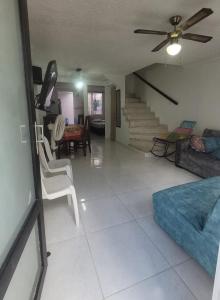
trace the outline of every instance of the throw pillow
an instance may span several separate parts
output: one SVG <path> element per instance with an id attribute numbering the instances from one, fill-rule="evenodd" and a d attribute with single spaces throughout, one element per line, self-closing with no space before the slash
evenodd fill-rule
<path id="1" fill-rule="evenodd" d="M 196 123 L 197 122 L 193 121 L 184 120 L 181 124 L 181 126 L 179 127 L 185 128 L 189 128 L 193 129 L 195 127 Z"/>
<path id="2" fill-rule="evenodd" d="M 205 152 L 205 147 L 203 139 L 201 136 L 194 136 L 196 135 L 192 136 L 190 142 L 191 148 L 195 150 L 196 151 L 201 152 Z"/>
<path id="3" fill-rule="evenodd" d="M 205 151 L 208 153 L 214 152 L 216 150 L 220 147 L 220 137 L 205 137 L 204 139 Z"/>
<path id="4" fill-rule="evenodd" d="M 190 135 L 192 132 L 192 128 L 187 128 L 177 127 L 175 130 L 176 133 L 184 135 Z"/>
<path id="5" fill-rule="evenodd" d="M 192 129 L 190 128 L 183 128 L 180 127 L 176 128 L 172 133 L 171 132 L 167 138 L 167 140 L 172 141 L 170 142 L 175 142 L 176 140 L 183 139 L 187 138 L 192 133 Z"/>

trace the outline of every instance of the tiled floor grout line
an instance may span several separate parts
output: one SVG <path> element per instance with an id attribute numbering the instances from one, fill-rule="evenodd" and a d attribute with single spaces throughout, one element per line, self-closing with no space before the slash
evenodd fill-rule
<path id="1" fill-rule="evenodd" d="M 178 265 L 171 265 L 170 263 L 161 251 L 159 247 L 156 244 L 146 232 L 143 228 L 137 221 L 136 219 L 137 224 L 140 226 L 152 243 L 156 248 L 162 256 L 166 261 L 170 267 L 170 269 L 172 269 L 178 276 L 178 277 L 184 285 L 189 291 L 196 300 L 199 300 L 193 293 L 190 288 L 177 272 L 176 273 L 175 267 L 179 266 L 180 265 L 185 263 L 191 259 L 191 258 L 188 259 L 182 262 L 177 264 Z"/>
<path id="2" fill-rule="evenodd" d="M 106 299 L 105 298 L 101 283 L 100 277 L 99 277 L 95 262 L 92 252 L 89 242 L 87 234 L 86 235 L 85 237 L 89 251 L 93 266 L 95 271 L 99 286 L 100 290 L 102 294 L 102 300 Z"/>
<path id="3" fill-rule="evenodd" d="M 137 224 L 148 238 L 158 251 L 168 264 L 170 267 L 171 269 L 172 267 L 172 266 L 164 255 L 159 248 L 151 238 L 146 232 L 143 228 L 137 221 L 135 218 L 136 225 Z"/>
<path id="4" fill-rule="evenodd" d="M 78 238 L 85 237 L 86 234 L 84 233 L 76 236 L 74 236 L 67 238 L 65 238 L 65 239 L 53 242 L 47 243 L 47 249 L 48 251 L 50 246 L 51 246 L 65 242 L 67 242 Z"/>
<path id="5" fill-rule="evenodd" d="M 118 291 L 113 293 L 109 295 L 105 298 L 103 299 L 106 300 L 114 295 L 118 294 L 125 291 L 138 285 L 146 281 L 156 277 L 159 275 L 160 275 L 172 269 L 173 268 L 169 267 L 155 274 L 148 277 L 146 277 L 139 281 L 123 289 L 119 290 Z M 154 299 L 149 299 L 152 300 Z M 136 300 L 135 298 L 134 300 Z"/>
<path id="6" fill-rule="evenodd" d="M 184 280 L 178 273 L 175 269 L 175 267 L 172 268 L 173 270 L 183 283 L 187 288 L 191 294 L 195 299 L 196 300 L 201 300 L 199 299 L 198 299 L 191 289 Z"/>
<path id="7" fill-rule="evenodd" d="M 134 222 L 135 222 L 135 218 L 131 219 L 131 220 L 120 223 L 119 223 L 112 225 L 109 226 L 101 229 L 99 229 L 95 231 L 87 232 L 85 229 L 85 233 L 90 234 L 94 234 L 102 232 L 116 227 L 119 226 Z"/>
<path id="8" fill-rule="evenodd" d="M 84 238 L 86 242 L 89 252 L 89 253 L 92 263 L 97 279 L 98 283 L 102 296 L 102 300 L 104 300 L 104 294 L 102 288 L 101 283 L 96 267 L 95 263 L 90 246 L 88 239 L 86 229 L 85 231 L 85 227 L 82 221 L 81 222 L 84 231 L 84 235 L 83 235 L 72 237 L 71 238 L 56 242 L 50 244 L 51 245 L 55 245 L 60 244 L 64 242 L 69 242 L 75 239 L 80 238 Z M 47 249 L 49 250 L 49 245 L 48 245 Z"/>
<path id="9" fill-rule="evenodd" d="M 113 197 L 116 197 L 120 202 L 125 209 L 133 218 L 132 220 L 125 222 L 113 225 L 96 231 L 91 232 L 87 232 L 85 227 L 83 223 L 83 226 L 85 231 L 85 235 L 88 245 L 92 259 L 93 263 L 99 283 L 101 291 L 102 291 L 103 299 L 106 299 L 106 300 L 113 295 L 117 294 L 126 290 L 134 286 L 139 284 L 144 281 L 156 276 L 170 269 L 172 269 L 178 276 L 178 277 L 187 289 L 192 295 L 197 300 L 198 300 L 191 290 L 185 282 L 179 275 L 176 271 L 175 268 L 177 266 L 183 264 L 189 260 L 190 260 L 190 258 L 176 265 L 171 265 L 170 263 L 161 251 L 160 249 L 143 228 L 138 222 L 137 220 L 145 217 L 136 218 L 132 211 L 125 205 L 118 195 L 107 182 L 107 183 L 110 188 L 114 193 Z M 131 222 L 135 222 L 148 238 L 168 264 L 169 268 L 166 269 L 150 277 L 148 277 L 126 288 L 112 294 L 106 298 L 104 296 L 103 290 L 102 289 L 101 284 L 97 271 L 91 249 L 89 243 L 87 234 L 91 234 L 101 232 L 105 230 L 111 229 L 111 228 L 125 224 L 129 223 Z M 140 188 L 132 190 L 133 191 L 144 190 L 145 188 Z M 121 194 L 125 194 L 130 192 L 128 191 L 124 192 L 120 193 Z M 150 215 L 153 215 L 153 211 L 152 214 Z M 95 200 L 97 199 L 92 199 Z"/>
<path id="10" fill-rule="evenodd" d="M 134 222 L 144 231 L 145 235 L 147 235 L 145 231 L 143 229 L 138 223 L 135 218 L 135 217 L 128 209 L 119 197 L 116 194 L 117 199 L 120 201 L 123 206 L 129 213 L 133 218 L 132 220 L 118 224 L 110 226 L 94 232 L 87 232 L 85 228 L 85 234 L 85 235 L 88 245 L 92 259 L 93 263 L 99 283 L 103 296 L 104 297 L 103 300 L 107 299 L 112 296 L 119 293 L 124 291 L 128 289 L 141 283 L 142 282 L 159 275 L 160 274 L 169 270 L 173 268 L 172 267 L 167 261 L 168 265 L 168 268 L 166 268 L 162 271 L 155 274 L 149 277 L 144 278 L 144 279 L 133 284 L 124 289 L 122 289 L 110 295 L 105 298 L 104 293 L 102 289 L 101 282 L 97 271 L 95 262 L 90 245 L 88 239 L 88 234 L 93 234 L 101 232 L 115 227 L 129 223 Z M 83 225 L 84 229 L 85 227 L 83 223 Z M 151 242 L 152 242 L 150 238 L 149 238 Z M 160 250 L 159 253 L 161 253 Z M 163 254 L 162 257 L 164 257 Z M 167 262 L 166 258 L 165 259 Z M 154 243 L 153 244 L 154 246 Z"/>

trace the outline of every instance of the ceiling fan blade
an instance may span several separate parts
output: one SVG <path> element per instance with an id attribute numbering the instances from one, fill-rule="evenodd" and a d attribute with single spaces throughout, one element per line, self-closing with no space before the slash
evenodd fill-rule
<path id="1" fill-rule="evenodd" d="M 194 15 L 186 21 L 180 26 L 180 29 L 184 31 L 185 30 L 186 30 L 192 26 L 199 22 L 213 13 L 213 10 L 209 8 L 203 8 Z"/>
<path id="2" fill-rule="evenodd" d="M 202 35 L 190 33 L 184 33 L 186 34 L 182 34 L 182 38 L 188 40 L 196 41 L 197 42 L 206 43 L 210 41 L 213 37 L 209 36 Z"/>
<path id="3" fill-rule="evenodd" d="M 167 44 L 169 43 L 170 39 L 171 38 L 169 38 L 165 40 L 155 47 L 152 51 L 152 52 L 156 52 L 160 50 L 162 48 Z"/>
<path id="4" fill-rule="evenodd" d="M 148 34 L 163 35 L 167 35 L 168 33 L 163 31 L 149 30 L 141 29 L 137 29 L 133 32 L 135 33 L 144 34 Z"/>

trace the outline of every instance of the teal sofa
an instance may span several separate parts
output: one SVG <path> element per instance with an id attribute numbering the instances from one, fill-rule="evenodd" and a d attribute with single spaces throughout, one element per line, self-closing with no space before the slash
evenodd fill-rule
<path id="1" fill-rule="evenodd" d="M 174 187 L 154 193 L 153 196 L 154 216 L 155 220 L 180 246 L 203 267 L 213 278 L 215 274 L 220 236 L 220 176 L 218 176 Z"/>

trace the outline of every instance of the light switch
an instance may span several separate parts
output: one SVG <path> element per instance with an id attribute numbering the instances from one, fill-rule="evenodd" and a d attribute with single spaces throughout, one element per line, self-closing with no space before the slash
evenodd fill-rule
<path id="1" fill-rule="evenodd" d="M 20 135 L 21 143 L 27 143 L 27 130 L 26 125 L 20 125 Z"/>

